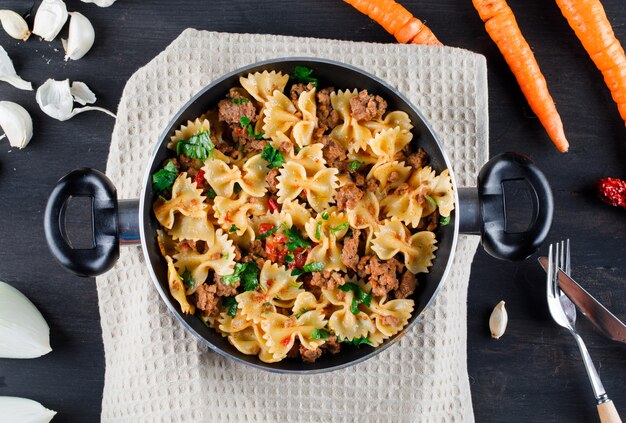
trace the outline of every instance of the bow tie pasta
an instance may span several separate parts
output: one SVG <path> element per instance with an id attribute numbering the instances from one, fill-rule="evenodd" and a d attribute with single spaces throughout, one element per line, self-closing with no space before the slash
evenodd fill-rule
<path id="1" fill-rule="evenodd" d="M 240 86 L 232 87 L 217 105 L 174 131 L 167 144 L 172 154 L 153 175 L 153 214 L 161 227 L 154 234 L 166 264 L 169 293 L 184 314 L 199 316 L 206 325 L 220 333 L 240 354 L 255 355 L 265 363 L 296 359 L 309 363 L 339 353 L 342 348 L 372 348 L 399 334 L 411 322 L 422 273 L 428 273 L 435 257 L 439 227 L 447 225 L 454 207 L 454 193 L 450 175 L 447 169 L 439 172 L 429 166 L 424 150 L 416 148 L 412 122 L 406 111 L 388 110 L 386 100 L 365 90 L 322 87 L 311 69 L 296 67 L 292 76 L 276 71 L 255 72 L 239 78 Z"/>

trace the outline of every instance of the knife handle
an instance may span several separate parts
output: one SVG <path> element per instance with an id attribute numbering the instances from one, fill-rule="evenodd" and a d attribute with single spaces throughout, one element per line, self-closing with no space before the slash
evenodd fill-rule
<path id="1" fill-rule="evenodd" d="M 597 405 L 597 408 L 599 415 L 601 423 L 623 423 L 618 413 L 612 400 L 610 399 L 606 401 Z"/>

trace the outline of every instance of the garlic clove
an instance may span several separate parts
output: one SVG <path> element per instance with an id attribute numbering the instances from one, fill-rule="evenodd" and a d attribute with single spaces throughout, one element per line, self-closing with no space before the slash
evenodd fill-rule
<path id="1" fill-rule="evenodd" d="M 49 341 L 49 326 L 36 307 L 21 292 L 4 282 L 0 282 L 0 358 L 35 358 L 47 354 L 52 350 Z"/>
<path id="2" fill-rule="evenodd" d="M 30 141 L 33 134 L 33 126 L 32 119 L 28 112 L 21 106 L 15 103 L 7 101 L 0 101 L 0 126 L 8 139 L 11 146 L 23 149 Z"/>
<path id="3" fill-rule="evenodd" d="M 0 81 L 4 81 L 10 84 L 19 89 L 32 91 L 32 84 L 29 82 L 24 80 L 16 74 L 14 66 L 5 49 L 0 45 Z"/>
<path id="4" fill-rule="evenodd" d="M 91 104 L 96 101 L 96 96 L 89 88 L 85 83 L 78 81 L 74 81 L 71 85 L 70 91 L 74 99 L 74 101 L 82 105 Z"/>
<path id="5" fill-rule="evenodd" d="M 65 3 L 61 0 L 43 0 L 39 8 L 36 13 L 34 22 L 33 33 L 41 37 L 47 41 L 53 41 L 64 25 L 68 17 L 68 13 Z"/>
<path id="6" fill-rule="evenodd" d="M 80 0 L 83 1 L 85 3 L 93 3 L 100 7 L 108 7 L 112 5 L 116 0 Z"/>
<path id="7" fill-rule="evenodd" d="M 1 421 L 8 423 L 14 422 L 25 423 L 49 423 L 57 413 L 44 407 L 39 403 L 30 399 L 15 397 L 0 396 L 0 416 L 2 417 Z"/>
<path id="8" fill-rule="evenodd" d="M 67 41 L 62 40 L 63 46 L 65 50 L 65 60 L 77 60 L 81 58 L 90 50 L 94 43 L 95 37 L 95 31 L 90 21 L 85 16 L 78 12 L 69 12 L 71 16 L 69 30 L 69 35 Z"/>
<path id="9" fill-rule="evenodd" d="M 508 321 L 508 317 L 504 301 L 500 301 L 495 307 L 491 314 L 489 321 L 489 325 L 491 333 L 492 338 L 499 339 L 504 333 L 506 329 Z"/>
<path id="10" fill-rule="evenodd" d="M 25 41 L 28 39 L 31 33 L 26 22 L 22 16 L 15 12 L 10 10 L 0 10 L 0 22 L 5 31 L 13 38 L 18 39 Z"/>
<path id="11" fill-rule="evenodd" d="M 74 98 L 71 91 L 69 80 L 57 81 L 49 78 L 45 83 L 38 88 L 36 95 L 36 101 L 44 113 L 51 117 L 64 122 L 77 114 L 88 111 L 101 111 L 115 118 L 115 114 L 103 108 L 90 106 L 75 109 L 73 108 Z"/>

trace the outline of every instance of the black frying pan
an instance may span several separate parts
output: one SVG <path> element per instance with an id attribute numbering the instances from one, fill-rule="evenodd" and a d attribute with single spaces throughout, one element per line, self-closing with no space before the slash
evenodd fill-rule
<path id="1" fill-rule="evenodd" d="M 481 235 L 483 248 L 496 258 L 521 261 L 536 251 L 549 232 L 553 213 L 553 198 L 548 182 L 539 169 L 527 157 L 509 152 L 492 158 L 479 172 L 476 188 L 458 188 L 451 163 L 437 137 L 420 112 L 398 91 L 380 79 L 357 68 L 329 60 L 312 58 L 285 58 L 271 60 L 250 65 L 225 75 L 208 85 L 183 106 L 161 135 L 145 172 L 140 200 L 117 200 L 115 187 L 103 173 L 93 169 L 78 169 L 63 177 L 52 191 L 45 212 L 45 231 L 48 244 L 53 254 L 64 267 L 79 275 L 94 276 L 109 270 L 119 258 L 119 244 L 141 244 L 147 266 L 157 290 L 173 315 L 194 335 L 213 350 L 229 358 L 263 369 L 281 372 L 308 373 L 333 370 L 363 361 L 390 346 L 412 327 L 440 290 L 451 266 L 459 233 Z M 217 332 L 207 327 L 196 317 L 183 315 L 178 304 L 169 294 L 166 264 L 160 253 L 155 232 L 159 225 L 152 213 L 152 204 L 155 197 L 150 177 L 170 154 L 165 147 L 170 136 L 177 128 L 215 106 L 238 81 L 240 76 L 264 70 L 274 70 L 289 74 L 297 64 L 313 69 L 322 86 L 333 86 L 337 89 L 359 88 L 381 96 L 388 102 L 389 110 L 401 110 L 408 113 L 414 126 L 412 143 L 427 150 L 431 165 L 439 172 L 448 167 L 456 193 L 456 206 L 450 224 L 437 230 L 438 248 L 433 266 L 428 274 L 420 274 L 420 285 L 414 296 L 415 310 L 408 326 L 381 346 L 344 347 L 338 355 L 323 355 L 314 365 L 288 359 L 272 364 L 263 363 L 257 357 L 242 354 Z M 67 200 L 77 196 L 92 197 L 93 249 L 73 249 L 66 236 L 64 213 Z M 530 194 L 533 218 L 528 230 L 518 233 L 507 232 L 503 183 L 507 181 L 523 181 Z"/>

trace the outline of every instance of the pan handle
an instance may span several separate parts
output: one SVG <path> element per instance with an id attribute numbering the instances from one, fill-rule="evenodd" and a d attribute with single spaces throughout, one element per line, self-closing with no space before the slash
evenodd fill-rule
<path id="1" fill-rule="evenodd" d="M 118 203 L 115 186 L 103 173 L 95 169 L 81 168 L 71 172 L 59 180 L 49 197 L 44 215 L 44 228 L 47 242 L 52 253 L 63 267 L 80 276 L 94 276 L 104 273 L 114 265 L 119 256 L 119 246 L 139 242 L 138 219 L 138 200 L 123 200 Z M 68 200 L 73 197 L 88 197 L 92 200 L 91 215 L 93 231 L 92 236 L 92 248 L 84 249 L 73 248 L 67 237 L 65 222 L 65 212 Z"/>
<path id="2" fill-rule="evenodd" d="M 461 233 L 480 235 L 483 246 L 488 253 L 497 258 L 507 260 L 522 260 L 533 254 L 547 237 L 551 226 L 554 208 L 552 192 L 546 177 L 528 157 L 517 153 L 503 153 L 489 160 L 483 167 L 478 175 L 477 188 L 459 188 L 459 224 Z M 524 181 L 529 189 L 531 200 L 532 222 L 524 232 L 507 232 L 505 203 L 504 182 Z"/>

